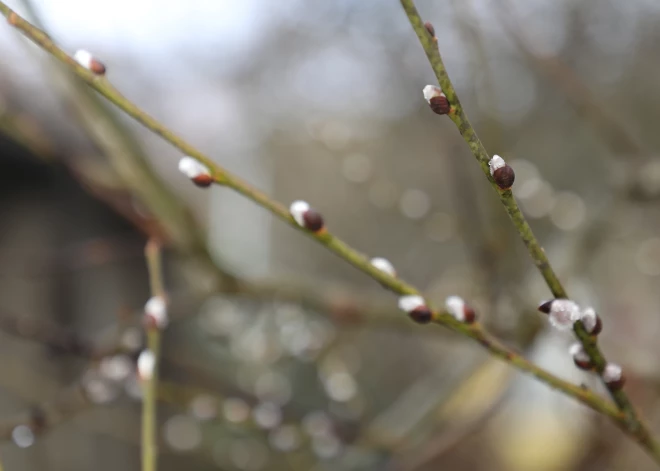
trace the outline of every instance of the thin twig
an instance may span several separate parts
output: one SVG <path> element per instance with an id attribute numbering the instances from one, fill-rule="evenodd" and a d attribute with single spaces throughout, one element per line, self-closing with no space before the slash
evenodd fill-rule
<path id="1" fill-rule="evenodd" d="M 147 348 L 153 355 L 154 361 L 153 370 L 144 381 L 142 416 L 142 471 L 157 471 L 157 420 L 158 376 L 161 342 L 161 327 L 156 323 L 145 320 L 147 335 Z M 152 296 L 165 300 L 165 294 L 163 276 L 161 246 L 158 241 L 152 239 L 147 242 L 145 250 L 145 256 L 147 263 Z"/>
<path id="2" fill-rule="evenodd" d="M 568 298 L 568 295 L 554 271 L 544 251 L 518 206 L 510 189 L 501 191 L 490 174 L 489 165 L 490 157 L 467 117 L 445 68 L 437 43 L 427 30 L 412 0 L 400 0 L 414 30 L 418 37 L 437 79 L 453 110 L 448 114 L 479 163 L 484 173 L 497 193 L 500 199 L 538 268 L 555 298 Z M 623 425 L 626 431 L 638 440 L 647 451 L 660 463 L 660 444 L 651 436 L 649 431 L 638 417 L 627 395 L 623 390 L 612 387 L 603 381 L 611 396 L 625 417 Z M 602 372 L 607 362 L 597 344 L 596 339 L 589 334 L 579 320 L 575 325 L 574 330 L 599 374 Z"/>
<path id="3" fill-rule="evenodd" d="M 580 80 L 579 76 L 572 70 L 557 55 L 541 56 L 535 52 L 529 44 L 530 40 L 515 14 L 515 8 L 507 0 L 500 2 L 493 2 L 493 6 L 499 19 L 504 31 L 524 57 L 533 64 L 534 68 L 554 84 L 560 91 L 577 113 L 591 123 L 614 152 L 619 154 L 623 153 L 630 157 L 638 157 L 650 155 L 643 142 L 628 129 L 625 122 L 612 113 L 596 99 L 584 82 Z"/>
<path id="4" fill-rule="evenodd" d="M 102 76 L 98 76 L 81 66 L 71 57 L 51 41 L 48 36 L 15 13 L 0 0 L 0 11 L 8 20 L 10 24 L 20 30 L 30 39 L 72 70 L 90 86 L 130 116 L 186 154 L 200 161 L 209 168 L 216 183 L 229 187 L 266 209 L 291 226 L 301 231 L 390 290 L 401 295 L 418 294 L 418 290 L 404 281 L 390 275 L 372 265 L 367 257 L 355 250 L 327 231 L 316 233 L 300 228 L 284 206 L 229 172 L 153 118 L 123 96 Z M 515 367 L 533 376 L 614 420 L 619 426 L 629 431 L 627 417 L 609 402 L 594 392 L 561 379 L 528 361 L 520 354 L 505 346 L 485 331 L 479 323 L 471 324 L 462 323 L 446 312 L 433 311 L 432 320 L 477 341 L 492 354 Z M 539 268 L 547 274 L 550 279 L 556 279 L 538 243 L 531 234 L 531 230 L 523 218 L 517 223 L 526 229 L 526 240 L 537 255 Z M 465 130 L 470 137 L 468 141 L 478 152 L 480 145 L 473 130 Z M 522 218 L 509 192 L 509 204 L 514 218 Z M 482 151 L 484 171 L 488 170 L 487 154 Z M 564 293 L 557 279 L 555 284 L 556 291 Z M 447 95 L 452 101 L 456 98 L 453 90 Z"/>

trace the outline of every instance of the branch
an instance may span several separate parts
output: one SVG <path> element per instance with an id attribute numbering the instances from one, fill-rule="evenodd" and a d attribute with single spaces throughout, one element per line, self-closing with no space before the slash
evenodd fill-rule
<path id="1" fill-rule="evenodd" d="M 491 175 L 489 165 L 490 158 L 467 117 L 449 77 L 439 51 L 436 38 L 431 35 L 425 26 L 412 0 L 400 0 L 413 28 L 416 33 L 439 83 L 451 107 L 448 115 L 471 150 L 494 189 L 526 246 L 533 260 L 555 298 L 568 298 L 568 295 L 554 271 L 544 251 L 518 206 L 510 189 L 500 189 Z M 660 445 L 651 436 L 649 431 L 639 418 L 625 392 L 621 389 L 615 387 L 603 380 L 606 388 L 625 418 L 622 424 L 627 433 L 636 438 L 658 463 L 660 463 Z M 580 320 L 574 324 L 574 330 L 596 370 L 601 376 L 607 363 L 595 340 L 587 331 Z"/>
<path id="2" fill-rule="evenodd" d="M 632 157 L 639 157 L 649 154 L 643 143 L 627 129 L 625 123 L 609 112 L 593 95 L 589 89 L 571 69 L 557 56 L 541 56 L 535 53 L 529 44 L 530 40 L 515 15 L 513 6 L 506 0 L 502 2 L 494 2 L 494 8 L 506 35 L 525 58 L 543 75 L 557 86 L 577 113 L 590 121 L 615 153 L 624 153 Z"/>
<path id="3" fill-rule="evenodd" d="M 162 257 L 162 247 L 158 241 L 151 239 L 146 243 L 145 252 L 152 296 L 145 306 L 145 317 L 144 321 L 147 338 L 147 350 L 142 352 L 138 361 L 138 372 L 143 382 L 142 431 L 142 471 L 156 471 L 158 450 L 157 443 L 157 415 L 158 383 L 161 343 L 161 332 L 167 325 L 167 305 L 163 278 Z M 143 368 L 145 358 L 148 358 L 147 369 Z"/>
<path id="4" fill-rule="evenodd" d="M 0 11 L 8 20 L 10 24 L 20 30 L 30 39 L 72 70 L 91 87 L 137 121 L 163 138 L 187 155 L 196 159 L 209 169 L 212 182 L 231 188 L 266 209 L 286 223 L 304 233 L 390 290 L 400 295 L 417 295 L 419 290 L 406 282 L 375 267 L 367 257 L 352 248 L 326 230 L 310 231 L 299 225 L 284 206 L 229 172 L 146 113 L 119 93 L 105 78 L 81 66 L 70 56 L 52 42 L 46 34 L 13 12 L 7 5 L 0 1 Z M 493 355 L 585 404 L 589 407 L 611 418 L 623 428 L 630 431 L 628 416 L 594 392 L 561 379 L 526 360 L 523 356 L 502 344 L 483 329 L 479 323 L 469 324 L 460 321 L 446 311 L 429 311 L 429 320 L 446 327 L 478 342 Z M 534 255 L 539 267 L 552 283 L 555 293 L 564 293 L 541 248 L 515 204 L 510 192 L 504 192 L 503 200 L 513 219 L 521 229 L 527 243 Z M 461 111 L 465 138 L 478 155 L 484 171 L 488 173 L 488 156 Z M 443 81 L 449 83 L 437 51 L 436 67 Z M 424 35 L 424 40 L 431 46 L 431 41 L 417 15 L 417 19 Z M 447 96 L 455 104 L 456 97 L 452 88 Z M 583 328 L 583 335 L 588 337 Z"/>

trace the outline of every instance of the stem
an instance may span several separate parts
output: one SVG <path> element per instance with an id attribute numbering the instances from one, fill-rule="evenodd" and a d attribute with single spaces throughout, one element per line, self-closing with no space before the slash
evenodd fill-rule
<path id="1" fill-rule="evenodd" d="M 405 12 L 425 52 L 438 81 L 451 106 L 450 117 L 480 165 L 482 170 L 499 196 L 500 200 L 527 248 L 534 262 L 555 298 L 568 298 L 568 295 L 554 271 L 544 251 L 513 197 L 511 190 L 500 190 L 490 174 L 489 165 L 490 157 L 466 115 L 446 70 L 435 39 L 428 32 L 412 0 L 400 0 Z M 652 438 L 649 431 L 639 418 L 625 392 L 611 387 L 603 381 L 611 397 L 624 415 L 625 430 L 637 439 L 659 464 L 660 462 L 660 444 Z M 574 328 L 575 334 L 583 345 L 598 373 L 602 373 L 607 361 L 597 345 L 596 338 L 591 336 L 580 322 L 576 322 Z"/>
<path id="2" fill-rule="evenodd" d="M 147 341 L 147 350 L 152 352 L 155 362 L 152 376 L 145 380 L 143 386 L 142 433 L 142 471 L 157 471 L 157 410 L 158 388 L 158 375 L 161 341 L 161 332 L 159 327 L 147 321 L 146 325 Z M 162 266 L 161 245 L 155 240 L 150 238 L 145 248 L 145 256 L 147 263 L 152 296 L 165 297 Z"/>
<path id="3" fill-rule="evenodd" d="M 158 377 L 158 359 L 160 352 L 160 332 L 156 329 L 150 329 L 147 333 L 147 347 L 153 354 L 156 359 L 153 374 L 150 379 L 144 381 L 143 386 L 142 430 L 142 471 L 156 471 L 157 467 L 157 410 L 156 403 L 157 399 Z"/>
<path id="4" fill-rule="evenodd" d="M 285 207 L 229 172 L 182 139 L 120 94 L 104 77 L 96 75 L 83 67 L 50 40 L 46 34 L 19 16 L 0 0 L 0 12 L 7 17 L 10 24 L 23 32 L 26 36 L 68 67 L 91 87 L 130 116 L 186 154 L 197 159 L 208 167 L 217 183 L 233 189 L 269 211 L 293 227 L 301 231 L 393 292 L 403 295 L 420 293 L 415 287 L 374 267 L 368 258 L 328 232 L 313 233 L 298 226 Z M 626 416 L 615 407 L 594 392 L 572 384 L 555 376 L 530 362 L 521 355 L 505 346 L 485 331 L 478 323 L 469 325 L 458 321 L 447 312 L 433 311 L 433 321 L 476 341 L 492 354 L 518 369 L 531 375 L 612 419 L 622 428 L 630 432 Z M 146 470 L 151 471 L 155 470 L 155 423 L 154 386 L 157 376 L 154 370 L 154 380 L 148 384 L 145 391 L 144 424 L 143 435 L 145 439 L 143 462 Z M 563 293 L 563 289 L 556 278 L 543 252 L 517 207 L 510 193 L 504 192 L 503 201 L 508 200 L 512 212 L 525 232 L 528 245 L 537 256 L 539 268 L 551 279 L 556 280 L 555 287 L 557 293 Z M 466 141 L 477 150 L 481 149 L 480 162 L 488 175 L 488 156 L 461 111 Z M 160 347 L 156 334 L 149 336 L 148 341 L 155 354 Z M 446 93 L 451 102 L 456 103 L 455 93 L 451 87 Z M 441 62 L 439 70 L 444 74 L 444 81 L 449 82 Z M 424 36 L 426 42 L 430 41 L 429 36 Z M 147 249 L 147 260 L 150 253 Z"/>

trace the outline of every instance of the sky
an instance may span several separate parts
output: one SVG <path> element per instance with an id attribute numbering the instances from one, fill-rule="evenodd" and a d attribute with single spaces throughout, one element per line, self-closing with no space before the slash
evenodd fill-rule
<path id="1" fill-rule="evenodd" d="M 198 39 L 212 36 L 227 40 L 238 41 L 256 26 L 263 17 L 257 10 L 263 2 L 256 0 L 189 0 L 184 2 L 168 0 L 114 0 L 110 1 L 60 0 L 33 0 L 34 7 L 39 10 L 54 35 L 64 37 L 72 41 L 94 38 L 99 41 L 110 41 L 120 47 L 130 47 L 139 46 L 156 52 L 171 42 L 186 43 L 197 42 Z M 21 1 L 9 0 L 9 5 L 21 11 Z"/>

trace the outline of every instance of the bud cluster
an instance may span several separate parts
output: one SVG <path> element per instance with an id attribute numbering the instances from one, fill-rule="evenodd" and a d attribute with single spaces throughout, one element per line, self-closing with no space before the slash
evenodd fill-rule
<path id="1" fill-rule="evenodd" d="M 539 305 L 538 310 L 548 315 L 549 320 L 552 326 L 560 330 L 566 330 L 572 327 L 577 321 L 581 321 L 586 331 L 592 335 L 598 335 L 602 329 L 602 322 L 592 307 L 581 309 L 579 305 L 570 299 L 564 299 L 559 298 L 546 301 Z"/>

